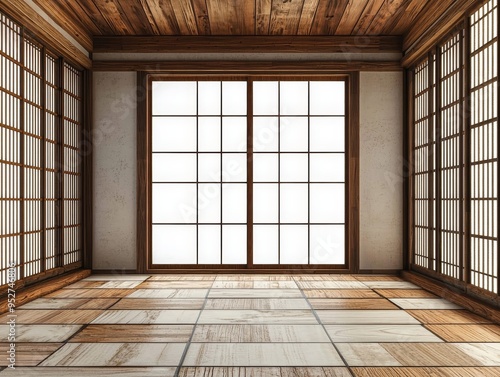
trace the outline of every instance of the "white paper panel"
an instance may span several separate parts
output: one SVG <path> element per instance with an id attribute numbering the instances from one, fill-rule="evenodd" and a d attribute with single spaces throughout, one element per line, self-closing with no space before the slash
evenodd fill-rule
<path id="1" fill-rule="evenodd" d="M 259 154 L 253 154 L 253 176 L 254 182 L 278 182 L 278 154 Z"/>
<path id="2" fill-rule="evenodd" d="M 305 153 L 301 154 L 280 154 L 280 172 L 281 182 L 308 182 L 308 154 Z"/>
<path id="3" fill-rule="evenodd" d="M 152 230 L 152 260 L 153 264 L 196 264 L 196 226 L 192 225 L 153 225 Z"/>
<path id="4" fill-rule="evenodd" d="M 308 264 L 308 229 L 307 225 L 282 225 L 280 228 L 280 264 Z"/>
<path id="5" fill-rule="evenodd" d="M 282 223 L 308 223 L 308 184 L 280 184 L 280 215 Z"/>
<path id="6" fill-rule="evenodd" d="M 222 236 L 222 264 L 247 264 L 247 229 L 245 225 L 223 225 Z"/>
<path id="7" fill-rule="evenodd" d="M 247 83 L 242 81 L 232 81 L 230 82 L 222 82 L 222 89 L 223 115 L 247 115 Z"/>
<path id="8" fill-rule="evenodd" d="M 278 184 L 254 184 L 253 189 L 253 215 L 254 223 L 278 223 Z"/>
<path id="9" fill-rule="evenodd" d="M 153 118 L 152 123 L 152 152 L 196 152 L 196 118 L 192 117 L 168 117 L 164 118 Z"/>
<path id="10" fill-rule="evenodd" d="M 223 154 L 223 169 L 222 176 L 223 182 L 247 182 L 247 154 L 238 154 L 232 153 L 230 154 Z"/>
<path id="11" fill-rule="evenodd" d="M 310 151 L 315 152 L 345 152 L 345 119 L 342 117 L 310 117 Z"/>
<path id="12" fill-rule="evenodd" d="M 255 225 L 253 229 L 253 264 L 278 264 L 278 225 Z"/>
<path id="13" fill-rule="evenodd" d="M 221 82 L 198 81 L 198 115 L 221 115 Z"/>
<path id="14" fill-rule="evenodd" d="M 198 153 L 198 182 L 221 182 L 221 158 L 220 154 L 210 153 L 212 154 L 204 153 Z"/>
<path id="15" fill-rule="evenodd" d="M 253 87 L 253 100 L 254 110 L 253 108 L 254 115 L 278 115 L 278 82 L 266 81 L 260 82 L 254 82 Z"/>
<path id="16" fill-rule="evenodd" d="M 310 225 L 310 236 L 311 264 L 345 264 L 345 229 L 343 225 Z"/>
<path id="17" fill-rule="evenodd" d="M 278 150 L 279 130 L 277 117 L 255 117 L 253 120 L 253 148 L 255 152 L 277 152 Z"/>
<path id="18" fill-rule="evenodd" d="M 345 212 L 345 184 L 310 184 L 310 215 L 311 223 L 343 223 L 345 216 L 344 212 Z"/>
<path id="19" fill-rule="evenodd" d="M 280 151 L 285 152 L 308 152 L 308 119 L 304 117 L 300 118 L 296 117 L 283 117 L 280 121 Z"/>
<path id="20" fill-rule="evenodd" d="M 198 228 L 198 264 L 221 264 L 221 229 L 220 225 L 200 225 Z"/>
<path id="21" fill-rule="evenodd" d="M 170 153 L 166 154 L 153 154 L 152 159 L 152 178 L 153 182 L 196 182 L 196 154 L 185 154 Z"/>
<path id="22" fill-rule="evenodd" d="M 198 152 L 221 152 L 221 122 L 220 118 L 216 117 L 198 117 Z"/>
<path id="23" fill-rule="evenodd" d="M 240 223 L 244 224 L 247 220 L 246 216 L 247 216 L 246 210 L 247 202 L 247 188 L 246 184 L 223 184 L 223 196 L 222 200 L 223 202 L 223 217 L 222 219 L 224 223 Z"/>
<path id="24" fill-rule="evenodd" d="M 345 165 L 344 154 L 310 154 L 310 178 L 311 182 L 344 182 L 345 178 Z"/>
<path id="25" fill-rule="evenodd" d="M 198 223 L 221 223 L 221 184 L 198 184 Z"/>
<path id="26" fill-rule="evenodd" d="M 345 115 L 345 82 L 341 81 L 310 81 L 310 115 Z"/>
<path id="27" fill-rule="evenodd" d="M 152 184 L 152 219 L 153 223 L 196 223 L 196 184 Z"/>
<path id="28" fill-rule="evenodd" d="M 223 118 L 222 125 L 222 150 L 225 152 L 247 152 L 247 119 L 242 117 L 231 117 L 229 118 Z"/>
<path id="29" fill-rule="evenodd" d="M 280 111 L 281 115 L 308 115 L 308 82 L 302 82 L 286 81 L 284 82 L 280 82 Z"/>
<path id="30" fill-rule="evenodd" d="M 161 82 L 155 81 L 152 85 L 152 96 L 153 100 L 152 107 L 153 115 L 196 115 L 196 82 L 192 81 L 185 82 L 181 81 L 169 81 Z"/>

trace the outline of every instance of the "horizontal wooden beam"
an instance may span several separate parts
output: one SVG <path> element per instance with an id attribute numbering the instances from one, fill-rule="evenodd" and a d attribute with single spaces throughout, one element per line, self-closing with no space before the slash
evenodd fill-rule
<path id="1" fill-rule="evenodd" d="M 459 0 L 453 1 L 447 0 L 443 1 L 429 2 L 425 9 L 413 23 L 413 28 L 405 35 L 403 43 L 403 48 L 405 55 L 402 60 L 402 66 L 408 67 L 414 64 L 446 35 L 454 27 L 464 18 L 481 5 L 485 1 L 469 0 Z"/>
<path id="2" fill-rule="evenodd" d="M 379 61 L 375 62 L 355 61 L 309 61 L 287 62 L 245 61 L 178 61 L 156 62 L 128 61 L 94 61 L 93 66 L 93 71 L 138 71 L 157 72 L 180 73 L 216 73 L 220 74 L 229 73 L 260 73 L 264 74 L 269 73 L 275 74 L 280 73 L 296 73 L 323 74 L 327 72 L 337 73 L 351 71 L 399 71 L 403 69 L 398 61 Z"/>
<path id="3" fill-rule="evenodd" d="M 94 41 L 94 52 L 159 53 L 157 52 L 182 53 L 239 53 L 243 52 L 266 53 L 364 53 L 402 52 L 402 38 L 397 36 L 95 36 Z"/>
<path id="4" fill-rule="evenodd" d="M 0 0 L 0 10 L 4 12 L 29 30 L 35 38 L 39 40 L 47 46 L 52 51 L 66 58 L 73 63 L 79 65 L 83 68 L 90 68 L 92 64 L 89 57 L 75 46 L 52 25 L 32 8 L 23 0 Z"/>

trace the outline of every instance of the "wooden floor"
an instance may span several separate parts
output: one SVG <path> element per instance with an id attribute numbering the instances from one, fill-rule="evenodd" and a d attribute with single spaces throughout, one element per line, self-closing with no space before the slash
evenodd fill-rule
<path id="1" fill-rule="evenodd" d="M 147 275 L 94 275 L 16 309 L 16 370 L 7 369 L 7 315 L 0 316 L 0 376 L 72 377 L 89 376 L 103 377 L 114 376 L 134 377 L 167 376 L 221 376 L 372 377 L 415 377 L 500 376 L 500 327 L 451 303 L 396 277 L 376 275 Z"/>

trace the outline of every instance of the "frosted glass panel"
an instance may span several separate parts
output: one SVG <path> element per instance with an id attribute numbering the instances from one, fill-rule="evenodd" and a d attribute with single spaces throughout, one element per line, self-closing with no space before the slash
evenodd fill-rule
<path id="1" fill-rule="evenodd" d="M 308 184 L 282 184 L 280 187 L 280 215 L 282 223 L 308 223 Z"/>
<path id="2" fill-rule="evenodd" d="M 153 183 L 153 223 L 196 223 L 196 184 L 159 184 Z"/>
<path id="3" fill-rule="evenodd" d="M 184 225 L 153 225 L 152 230 L 152 259 L 153 264 L 196 264 L 196 226 Z"/>
<path id="4" fill-rule="evenodd" d="M 223 82 L 222 85 L 223 94 L 222 92 L 223 105 L 222 107 L 223 111 L 223 115 L 247 115 L 247 82 L 241 82 L 235 81 L 233 82 Z"/>
<path id="5" fill-rule="evenodd" d="M 152 87 L 152 107 L 153 115 L 196 115 L 196 81 L 184 82 L 181 81 L 177 82 L 153 82 Z"/>
<path id="6" fill-rule="evenodd" d="M 280 264 L 308 264 L 308 225 L 282 225 L 280 228 Z"/>
<path id="7" fill-rule="evenodd" d="M 196 152 L 196 118 L 192 117 L 171 117 L 167 118 L 153 118 L 152 125 L 152 152 Z"/>
<path id="8" fill-rule="evenodd" d="M 153 182 L 196 182 L 196 154 L 179 154 L 175 153 L 171 154 L 153 154 L 152 159 L 152 178 Z"/>
<path id="9" fill-rule="evenodd" d="M 198 264 L 221 264 L 221 229 L 220 225 L 200 225 L 198 228 Z"/>
<path id="10" fill-rule="evenodd" d="M 277 152 L 278 150 L 279 131 L 278 124 L 278 118 L 274 117 L 259 117 L 253 119 L 253 147 L 255 152 Z"/>
<path id="11" fill-rule="evenodd" d="M 280 111 L 281 115 L 308 115 L 308 82 L 291 82 L 280 82 Z"/>
<path id="12" fill-rule="evenodd" d="M 344 152 L 345 148 L 345 123 L 344 125 L 345 119 L 342 117 L 333 118 L 329 117 L 316 118 L 312 117 L 310 119 L 311 124 L 310 137 L 310 150 L 314 152 Z"/>
<path id="13" fill-rule="evenodd" d="M 254 115 L 278 115 L 278 82 L 264 81 L 266 82 L 253 82 L 253 95 L 254 111 Z"/>
<path id="14" fill-rule="evenodd" d="M 308 154 L 280 154 L 280 174 L 282 182 L 308 182 Z"/>
<path id="15" fill-rule="evenodd" d="M 345 184 L 310 184 L 310 218 L 312 223 L 343 223 L 345 217 L 344 212 L 345 205 L 344 198 Z"/>
<path id="16" fill-rule="evenodd" d="M 311 256 L 310 254 L 311 264 L 345 264 L 345 229 L 343 225 L 310 225 L 310 244 Z"/>
<path id="17" fill-rule="evenodd" d="M 220 154 L 213 154 L 200 153 L 198 156 L 198 182 L 221 182 L 221 158 Z"/>
<path id="18" fill-rule="evenodd" d="M 221 149 L 225 152 L 247 152 L 247 119 L 240 117 L 223 118 L 222 139 L 223 144 Z"/>
<path id="19" fill-rule="evenodd" d="M 308 118 L 287 118 L 285 117 L 281 119 L 280 126 L 280 151 L 285 152 L 308 152 Z"/>
<path id="20" fill-rule="evenodd" d="M 221 215 L 221 184 L 198 184 L 198 223 L 220 223 Z"/>
<path id="21" fill-rule="evenodd" d="M 267 226 L 257 225 L 253 229 L 253 259 L 254 264 L 278 264 L 278 225 Z"/>
<path id="22" fill-rule="evenodd" d="M 224 184 L 223 187 L 223 217 L 222 219 L 224 223 L 246 223 L 246 211 L 247 199 L 246 195 L 247 193 L 247 189 L 246 184 Z"/>
<path id="23" fill-rule="evenodd" d="M 198 151 L 203 152 L 221 152 L 221 124 L 220 118 L 210 117 L 211 118 L 203 117 L 199 117 L 198 120 Z"/>
<path id="24" fill-rule="evenodd" d="M 223 175 L 222 173 L 223 182 L 247 182 L 247 154 L 223 154 Z"/>
<path id="25" fill-rule="evenodd" d="M 254 184 L 253 189 L 254 198 L 253 199 L 253 215 L 254 223 L 278 223 L 278 184 Z"/>
<path id="26" fill-rule="evenodd" d="M 253 154 L 253 174 L 255 182 L 278 182 L 278 154 Z"/>
<path id="27" fill-rule="evenodd" d="M 322 82 L 312 81 L 310 84 L 310 111 L 311 115 L 345 115 L 345 83 L 342 81 L 332 81 Z"/>
<path id="28" fill-rule="evenodd" d="M 343 182 L 345 179 L 345 165 L 344 154 L 310 154 L 310 178 L 311 182 Z"/>
<path id="29" fill-rule="evenodd" d="M 198 115 L 221 115 L 221 82 L 211 82 L 200 81 L 198 84 Z"/>
<path id="30" fill-rule="evenodd" d="M 247 264 L 247 229 L 245 225 L 224 225 L 222 232 L 222 264 Z"/>

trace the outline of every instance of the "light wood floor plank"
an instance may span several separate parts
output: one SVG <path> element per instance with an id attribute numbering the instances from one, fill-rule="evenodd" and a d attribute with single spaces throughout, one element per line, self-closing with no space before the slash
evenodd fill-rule
<path id="1" fill-rule="evenodd" d="M 425 324 L 478 324 L 482 323 L 487 324 L 492 322 L 482 317 L 472 313 L 466 310 L 407 310 L 408 313 L 413 316 L 421 322 Z"/>
<path id="2" fill-rule="evenodd" d="M 310 298 L 381 298 L 378 294 L 371 290 L 367 289 L 362 290 L 354 289 L 304 289 L 303 291 L 306 296 Z"/>
<path id="3" fill-rule="evenodd" d="M 15 361 L 16 367 L 23 366 L 36 366 L 42 361 L 62 346 L 62 343 L 17 343 L 15 349 Z M 8 357 L 10 349 L 10 343 L 0 343 L 0 353 L 3 357 L 0 357 L 0 366 L 6 366 L 10 363 L 7 357 Z"/>
<path id="4" fill-rule="evenodd" d="M 398 310 L 399 308 L 388 300 L 384 299 L 372 299 L 308 299 L 314 309 L 319 310 L 323 309 L 325 310 L 329 309 L 332 310 L 336 309 L 357 310 Z"/>
<path id="5" fill-rule="evenodd" d="M 16 323 L 23 324 L 84 324 L 89 323 L 105 311 L 103 310 L 17 310 L 15 314 L 17 315 L 16 319 Z M 7 323 L 9 314 L 0 315 L 0 323 Z"/>
<path id="6" fill-rule="evenodd" d="M 120 309 L 123 310 L 161 310 L 168 309 L 172 310 L 177 309 L 187 309 L 198 310 L 202 308 L 204 301 L 203 299 L 164 299 L 160 300 L 156 299 L 142 299 L 138 298 L 130 299 L 124 298 L 119 301 L 109 309 L 116 310 Z"/>
<path id="7" fill-rule="evenodd" d="M 90 367 L 81 368 L 75 367 L 35 367 L 31 368 L 25 367 L 26 368 L 21 367 L 14 370 L 5 370 L 0 372 L 0 376 L 25 377 L 86 377 L 90 376 L 101 377 L 174 377 L 176 368 L 174 367 L 129 367 L 125 368 L 115 367 L 106 367 L 102 368 Z"/>
<path id="8" fill-rule="evenodd" d="M 219 376 L 230 377 L 352 377 L 347 368 L 337 367 L 311 367 L 307 368 L 293 367 L 264 367 L 260 368 L 256 367 L 186 367 L 180 369 L 179 377 L 215 377 Z"/>
<path id="9" fill-rule="evenodd" d="M 376 292 L 382 296 L 388 298 L 438 298 L 434 294 L 422 289 L 375 289 L 375 293 Z"/>
<path id="10" fill-rule="evenodd" d="M 390 368 L 351 368 L 356 377 L 497 377 L 500 373 L 500 368 L 476 367 L 469 368 L 465 367 L 444 367 L 422 368 L 411 368 L 405 367 L 401 368 L 394 367 Z"/>
<path id="11" fill-rule="evenodd" d="M 194 325 L 89 325 L 70 339 L 70 342 L 83 343 L 96 343 L 111 342 L 126 343 L 130 342 L 135 343 L 151 343 L 188 342 L 193 330 Z"/>
<path id="12" fill-rule="evenodd" d="M 450 342 L 500 342 L 500 325 L 425 325 L 428 329 L 447 341 Z"/>

